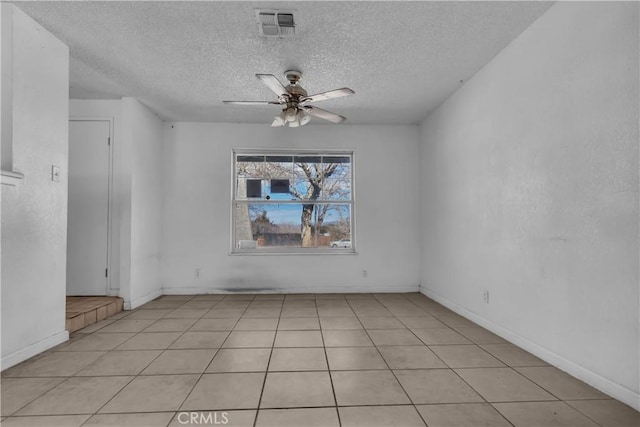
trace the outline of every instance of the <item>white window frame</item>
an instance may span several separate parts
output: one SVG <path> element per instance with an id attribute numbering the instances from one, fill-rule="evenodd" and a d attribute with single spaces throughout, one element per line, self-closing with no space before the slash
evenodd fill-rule
<path id="1" fill-rule="evenodd" d="M 258 149 L 236 148 L 232 150 L 231 161 L 231 207 L 230 218 L 231 222 L 230 255 L 348 255 L 357 254 L 356 248 L 355 199 L 355 152 L 351 149 L 324 149 L 320 150 L 304 149 Z M 314 248 L 292 247 L 260 247 L 249 245 L 243 249 L 236 246 L 236 203 L 257 203 L 256 199 L 237 199 L 237 173 L 236 168 L 238 156 L 248 156 L 246 155 L 265 156 L 277 156 L 281 155 L 302 156 L 350 156 L 350 186 L 351 200 L 322 200 L 314 201 L 294 200 L 290 201 L 261 199 L 259 204 L 294 204 L 299 205 L 307 203 L 322 204 L 326 203 L 345 204 L 350 206 L 350 216 L 351 248 L 334 248 L 328 247 Z"/>

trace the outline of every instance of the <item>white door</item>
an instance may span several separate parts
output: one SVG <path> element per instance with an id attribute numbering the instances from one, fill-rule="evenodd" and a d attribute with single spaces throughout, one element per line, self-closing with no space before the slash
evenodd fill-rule
<path id="1" fill-rule="evenodd" d="M 69 171 L 67 265 L 67 295 L 107 295 L 108 206 L 109 190 L 109 155 L 110 121 L 69 121 Z"/>

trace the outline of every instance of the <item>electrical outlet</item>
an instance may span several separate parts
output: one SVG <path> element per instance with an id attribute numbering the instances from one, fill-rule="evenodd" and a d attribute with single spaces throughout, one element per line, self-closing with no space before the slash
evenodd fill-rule
<path id="1" fill-rule="evenodd" d="M 60 167 L 53 165 L 52 164 L 51 171 L 51 180 L 54 182 L 59 182 L 60 180 L 61 172 Z"/>
<path id="2" fill-rule="evenodd" d="M 483 293 L 483 300 L 487 305 L 489 302 L 489 291 L 487 290 L 486 289 Z"/>
<path id="3" fill-rule="evenodd" d="M 201 270 L 200 268 L 196 268 L 195 271 L 195 278 L 198 279 L 200 278 Z"/>

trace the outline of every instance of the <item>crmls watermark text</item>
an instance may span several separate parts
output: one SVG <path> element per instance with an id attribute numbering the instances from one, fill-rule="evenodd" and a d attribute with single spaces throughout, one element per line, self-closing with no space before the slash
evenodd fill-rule
<path id="1" fill-rule="evenodd" d="M 194 425 L 225 425 L 229 422 L 228 413 L 226 412 L 179 412 L 177 418 L 179 423 L 183 425 L 191 424 Z"/>

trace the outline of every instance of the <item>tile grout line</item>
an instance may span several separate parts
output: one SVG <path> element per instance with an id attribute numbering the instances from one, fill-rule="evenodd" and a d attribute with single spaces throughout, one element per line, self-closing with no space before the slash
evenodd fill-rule
<path id="1" fill-rule="evenodd" d="M 451 372 L 455 375 L 465 384 L 479 396 L 484 402 L 488 404 L 508 423 L 512 426 L 515 425 L 509 420 L 496 408 L 478 391 L 455 371 L 456 370 L 452 367 L 445 361 L 425 343 L 425 346 L 440 360 L 446 365 Z M 472 342 L 476 347 L 480 348 L 480 346 L 474 342 Z M 410 332 L 419 339 L 411 329 Z M 447 325 L 448 328 L 454 330 L 453 328 Z"/>
<path id="2" fill-rule="evenodd" d="M 606 427 L 601 423 L 597 421 L 592 417 L 580 410 L 581 409 L 576 408 L 565 401 L 563 400 L 562 402 L 569 407 L 592 421 L 598 425 L 602 427 Z M 605 400 L 603 399 L 592 399 L 595 400 Z M 585 400 L 593 400 L 591 399 L 582 399 Z M 615 399 L 611 398 L 612 399 L 615 401 Z"/>
<path id="3" fill-rule="evenodd" d="M 335 404 L 335 409 L 337 416 L 339 426 L 342 427 L 342 422 L 338 405 L 336 392 L 333 380 L 331 367 L 329 363 L 326 344 L 325 343 L 323 331 L 317 304 L 316 300 L 315 305 L 316 311 L 320 333 L 321 338 L 323 347 L 323 351 L 325 356 L 325 360 L 327 364 L 327 373 L 329 377 L 333 395 Z"/>
<path id="4" fill-rule="evenodd" d="M 457 372 L 436 353 L 431 350 L 429 346 L 416 335 L 411 329 L 407 327 L 408 330 L 443 363 L 447 367 L 446 369 L 452 372 L 466 384 L 486 403 L 491 404 L 483 396 L 462 378 L 460 376 Z M 402 384 L 398 379 L 393 369 L 391 369 L 383 355 L 381 354 L 380 350 L 371 337 L 367 329 L 362 324 L 362 326 L 385 362 L 394 376 L 394 377 L 412 403 L 414 407 L 420 416 L 426 424 L 426 420 L 423 418 L 421 413 L 417 409 L 416 405 L 413 400 L 409 395 Z M 506 419 L 503 414 L 498 411 L 494 408 L 509 424 L 513 425 L 510 421 Z M 396 317 L 394 313 L 394 318 L 395 318 L 402 323 L 402 321 Z M 479 348 L 480 348 L 478 344 L 472 343 Z M 454 329 L 452 328 L 447 325 L 448 329 Z M 382 302 L 380 303 L 384 306 Z M 361 319 L 358 317 L 359 321 Z"/>
<path id="5" fill-rule="evenodd" d="M 133 335 L 113 348 L 105 350 L 100 350 L 105 353 L 85 366 L 83 366 L 68 376 L 48 376 L 26 377 L 23 376 L 9 377 L 4 378 L 61 378 L 62 380 L 55 385 L 41 393 L 8 416 L 15 414 L 41 397 L 45 394 L 73 378 L 90 378 L 113 377 L 132 377 L 129 381 L 121 387 L 118 391 L 93 413 L 81 415 L 89 415 L 89 419 L 95 415 L 126 387 L 139 376 L 146 377 L 141 373 L 163 354 L 168 350 L 170 346 L 174 343 L 190 329 L 185 330 L 172 341 L 166 349 L 145 349 L 123 350 L 117 350 L 117 347 L 132 339 L 137 335 L 144 332 L 144 329 L 133 333 Z M 158 354 L 140 370 L 139 374 L 129 375 L 97 375 L 77 376 L 78 373 L 98 362 L 108 355 L 111 351 L 152 351 L 155 350 L 160 350 Z M 144 328 L 146 329 L 158 321 L 164 319 L 171 319 L 171 317 L 166 317 L 178 309 L 183 308 L 186 304 L 194 299 L 193 297 L 172 309 L 171 312 L 162 317 L 153 319 L 127 319 L 130 320 L 154 320 Z M 79 339 L 88 338 L 102 329 L 120 320 L 124 320 L 129 316 L 139 310 L 135 310 L 128 315 L 121 316 L 98 329 L 87 334 L 88 336 Z M 89 352 L 93 353 L 98 350 L 76 351 L 58 351 L 54 349 L 46 354 L 52 354 L 58 352 L 64 354 L 82 353 Z M 200 319 L 214 307 L 212 307 L 201 316 L 195 319 Z M 212 305 L 215 307 L 222 300 L 221 300 Z M 47 416 L 47 414 L 42 414 L 37 416 Z M 112 332 L 115 333 L 126 333 L 124 332 Z M 198 321 L 196 320 L 194 324 Z"/>
<path id="6" fill-rule="evenodd" d="M 131 380 L 129 381 L 112 396 L 85 421 L 80 425 L 85 425 L 92 417 L 96 415 L 106 406 L 129 385 L 136 379 L 141 376 L 142 372 L 146 369 L 165 352 L 168 348 L 163 350 L 151 361 L 151 362 L 136 375 L 132 376 Z M 181 336 L 186 332 L 184 330 L 183 333 L 170 343 L 169 347 Z M 157 321 L 161 319 L 157 319 L 146 327 L 149 327 L 157 322 Z M 182 304 L 176 308 L 176 310 L 184 305 Z M 143 332 L 144 331 L 140 331 L 133 336 Z M 185 303 L 193 299 L 193 297 L 188 300 Z M 124 316 L 125 319 L 128 316 Z M 128 338 L 125 342 L 129 340 Z M 120 345 L 124 344 L 124 342 L 121 344 Z"/>
<path id="7" fill-rule="evenodd" d="M 17 409 L 10 414 L 8 415 L 3 415 L 2 418 L 10 417 L 13 416 L 17 416 L 13 414 L 15 414 L 23 409 L 47 393 L 60 385 L 68 380 L 71 377 L 62 377 L 66 379 L 64 379 L 45 391 L 40 394 L 36 397 Z M 21 377 L 16 377 L 19 378 Z"/>
<path id="8" fill-rule="evenodd" d="M 46 394 L 47 393 L 63 384 L 73 378 L 89 378 L 102 377 L 100 376 L 77 376 L 77 374 L 107 356 L 110 352 L 115 350 L 115 348 L 108 350 L 98 350 L 88 351 L 86 352 L 104 351 L 105 353 L 92 362 L 80 368 L 69 376 L 57 377 L 14 377 L 17 378 L 65 378 L 54 386 L 30 401 L 11 414 L 15 414 Z M 90 414 L 88 419 L 80 425 L 84 425 L 91 417 L 95 415 L 129 384 L 140 374 L 134 376 L 116 392 L 116 393 L 94 412 Z M 122 316 L 105 326 L 103 328 L 111 324 L 128 317 L 126 316 Z M 131 337 L 116 346 L 117 347 L 132 338 L 140 332 L 137 332 Z M 111 375 L 107 377 L 112 377 L 116 376 L 121 377 L 126 377 L 131 375 Z M 161 351 L 147 366 L 160 356 Z M 92 335 L 101 329 L 101 328 L 87 335 Z M 63 351 L 52 350 L 52 353 L 57 352 L 63 353 Z M 84 337 L 81 339 L 88 338 L 89 337 Z"/>
<path id="9" fill-rule="evenodd" d="M 357 316 L 358 320 L 361 324 L 365 332 L 371 341 L 374 347 L 392 375 L 407 397 L 411 403 L 411 405 L 420 418 L 426 426 L 428 425 L 426 421 L 418 410 L 413 400 L 405 388 L 399 380 L 393 370 L 390 366 L 375 342 L 372 338 L 362 322 L 359 316 Z M 395 315 L 392 318 L 397 319 Z"/>
<path id="10" fill-rule="evenodd" d="M 188 330 L 183 331 L 173 340 L 168 345 L 165 349 L 148 349 L 126 350 L 118 350 L 114 349 L 107 351 L 107 354 L 112 351 L 147 351 L 160 350 L 157 356 L 150 361 L 145 367 L 141 369 L 139 373 L 133 376 L 134 377 L 117 392 L 103 405 L 88 418 L 82 425 L 86 424 L 94 415 L 98 415 L 99 411 L 107 405 L 126 387 L 139 377 L 148 377 L 151 375 L 142 375 L 145 369 L 146 369 L 171 347 L 174 343 L 188 331 Z M 152 323 L 147 326 L 147 328 L 154 324 L 158 321 L 164 319 L 173 319 L 167 316 L 181 308 L 196 297 L 193 297 L 176 307 L 164 316 L 156 319 Z M 145 333 L 144 330 L 139 331 L 133 336 L 122 343 L 118 347 L 141 333 Z M 181 331 L 160 331 L 155 333 L 179 332 Z M 87 367 L 101 359 L 101 358 L 106 356 L 106 353 L 104 356 L 87 366 Z M 125 316 L 115 321 L 122 320 L 129 316 Z M 131 320 L 146 320 L 144 319 L 128 319 Z M 168 375 L 181 375 L 179 374 L 165 374 Z M 175 415 L 175 411 L 171 411 L 174 415 Z M 155 332 L 146 332 L 150 334 Z M 134 312 L 140 311 L 136 309 Z"/>
<path id="11" fill-rule="evenodd" d="M 280 307 L 280 311 L 276 325 L 276 330 L 275 330 L 267 362 L 267 366 L 265 368 L 264 377 L 257 404 L 255 417 L 252 426 L 256 427 L 261 408 L 262 400 L 266 383 L 274 347 L 277 336 L 279 326 L 282 313 L 286 299 L 286 295 L 282 302 Z"/>
<path id="12" fill-rule="evenodd" d="M 414 333 L 412 329 L 408 328 L 410 332 L 426 346 L 447 368 L 449 370 L 453 373 L 481 398 L 484 402 L 490 404 L 484 396 L 483 396 L 456 372 L 455 369 L 451 366 L 434 351 L 432 350 L 430 346 L 423 341 Z M 483 349 L 477 344 L 474 342 L 465 345 L 472 345 L 477 347 L 482 350 L 488 354 L 490 354 Z M 496 410 L 505 420 L 511 424 L 500 412 Z M 456 331 L 450 326 L 445 324 L 447 328 Z M 509 366 L 506 363 L 505 366 Z M 502 361 L 499 362 L 503 363 Z M 455 344 L 450 344 L 453 345 Z"/>
<path id="13" fill-rule="evenodd" d="M 534 402 L 560 402 L 568 407 L 573 409 L 580 413 L 600 426 L 603 426 L 601 424 L 586 414 L 570 405 L 566 401 L 539 384 L 535 381 L 508 364 L 507 367 L 525 379 L 531 382 L 555 398 L 557 400 L 533 400 L 521 401 L 499 402 L 493 402 L 496 403 L 511 403 Z M 500 413 L 501 413 L 490 401 L 489 403 Z M 590 399 L 576 399 L 579 400 L 592 400 Z M 592 399 L 595 400 L 605 400 L 603 399 Z"/>
<path id="14" fill-rule="evenodd" d="M 430 346 L 425 343 L 426 346 L 448 367 L 450 371 L 454 374 L 464 383 L 480 397 L 485 403 L 490 405 L 504 420 L 512 426 L 514 425 L 511 421 L 507 419 L 505 415 L 496 408 L 477 390 L 456 372 L 455 368 L 452 367 L 442 359 L 440 357 L 437 353 L 430 349 Z M 469 339 L 472 343 L 474 345 L 489 354 L 486 350 L 482 349 L 479 344 L 477 344 Z M 448 328 L 458 332 L 454 329 L 451 326 L 447 325 Z M 506 362 L 504 366 L 510 367 Z M 411 329 L 411 332 L 415 335 L 415 334 Z M 500 360 L 501 364 L 505 362 L 503 362 Z"/>
<path id="15" fill-rule="evenodd" d="M 191 395 L 215 358 L 215 357 L 223 347 L 225 342 L 228 340 L 233 330 L 232 328 L 218 348 L 216 350 L 212 358 L 207 365 L 199 375 L 197 379 L 194 384 L 184 398 L 178 407 L 173 418 L 169 421 L 169 425 L 173 420 L 175 415 L 185 411 L 181 411 L 182 407 Z M 241 314 L 239 318 L 235 321 L 233 328 L 238 323 L 242 316 L 247 310 L 250 305 L 250 302 L 244 309 Z M 210 311 L 214 309 L 220 302 L 224 301 L 226 297 L 225 297 L 220 300 L 209 310 L 199 319 L 203 319 L 206 314 Z M 254 300 L 252 298 L 250 301 Z"/>
<path id="16" fill-rule="evenodd" d="M 402 316 L 403 310 L 406 307 L 403 302 L 411 303 L 425 314 L 440 320 L 438 317 L 434 316 L 428 312 L 428 308 L 423 308 L 412 300 L 403 295 L 398 298 L 385 299 L 386 295 L 382 295 L 370 294 L 371 298 L 350 299 L 346 298 L 327 299 L 322 301 L 344 301 L 353 315 L 357 318 L 360 325 L 379 355 L 402 389 L 412 403 L 412 405 L 424 422 L 422 415 L 417 409 L 417 405 L 413 401 L 398 379 L 393 370 L 382 354 L 381 349 L 386 346 L 378 346 L 371 337 L 370 330 L 364 327 L 363 318 L 370 317 L 387 317 L 390 319 L 394 319 L 404 324 L 404 330 L 407 330 L 422 343 L 414 347 L 425 347 L 431 351 L 447 368 L 446 369 L 454 372 L 458 378 L 480 396 L 483 402 L 453 402 L 441 403 L 437 405 L 474 403 L 483 404 L 487 404 L 511 425 L 513 424 L 496 408 L 494 404 L 503 403 L 514 403 L 545 402 L 549 403 L 562 402 L 564 406 L 572 410 L 599 425 L 602 425 L 591 417 L 568 403 L 571 400 L 564 400 L 560 398 L 546 388 L 515 368 L 527 367 L 529 365 L 517 366 L 512 366 L 499 357 L 494 355 L 490 352 L 482 347 L 482 345 L 473 341 L 466 345 L 473 345 L 477 347 L 487 354 L 505 364 L 503 367 L 476 367 L 472 366 L 457 368 L 453 368 L 448 364 L 436 353 L 432 350 L 430 346 L 417 336 L 413 329 L 408 327 L 398 316 Z M 13 378 L 17 379 L 28 378 L 55 378 L 62 379 L 57 384 L 33 398 L 26 404 L 11 413 L 15 414 L 39 399 L 44 395 L 55 389 L 72 378 L 90 378 L 113 377 L 126 377 L 131 376 L 126 374 L 108 375 L 97 375 L 78 376 L 79 373 L 102 360 L 109 354 L 113 352 L 128 351 L 132 352 L 145 351 L 155 351 L 160 350 L 156 356 L 149 362 L 136 374 L 123 386 L 102 406 L 92 413 L 88 414 L 76 414 L 79 415 L 86 415 L 89 417 L 81 424 L 84 425 L 118 395 L 133 381 L 139 377 L 147 377 L 141 373 L 155 362 L 160 356 L 170 350 L 183 350 L 181 349 L 171 349 L 171 346 L 187 333 L 197 322 L 201 320 L 217 306 L 224 301 L 236 301 L 234 299 L 225 300 L 226 296 L 219 300 L 211 300 L 213 303 L 211 307 L 185 306 L 197 299 L 193 296 L 187 300 L 175 301 L 181 304 L 171 308 L 170 312 L 159 318 L 153 319 L 126 319 L 130 316 L 139 311 L 138 308 L 128 315 L 122 316 L 96 330 L 74 341 L 79 342 L 86 339 L 95 334 L 115 334 L 120 332 L 99 332 L 104 328 L 120 320 L 154 320 L 142 330 L 136 332 L 130 337 L 110 350 L 97 350 L 65 351 L 64 349 L 56 350 L 52 349 L 48 352 L 44 352 L 43 356 L 59 353 L 66 354 L 93 352 L 104 352 L 104 354 L 85 366 L 67 376 L 38 376 L 32 377 L 26 376 L 11 376 L 7 377 L 3 375 L 3 378 Z M 513 401 L 489 402 L 458 374 L 456 370 L 475 369 L 503 369 L 508 368 L 512 371 L 514 371 L 523 379 L 530 382 L 554 398 L 556 400 L 535 400 Z M 164 319 L 196 319 L 186 330 L 174 332 L 180 332 L 165 349 L 117 349 L 122 345 L 140 334 L 145 333 L 149 334 L 166 332 L 162 331 L 156 332 L 145 332 L 146 328 L 150 327 L 158 321 Z M 180 405 L 181 407 L 191 394 L 215 359 L 217 355 L 228 340 L 230 336 L 251 307 L 254 301 L 258 301 L 254 293 L 252 297 L 242 311 L 239 318 L 237 318 L 233 326 L 227 333 L 221 344 L 216 348 L 210 350 L 215 350 L 211 359 L 203 371 L 199 374 L 198 378 L 187 394 L 187 396 Z M 282 315 L 287 301 L 286 296 L 283 300 L 275 299 L 283 302 L 280 304 L 280 314 L 276 323 L 276 327 L 270 349 L 270 354 L 267 363 L 267 367 L 264 372 L 265 376 L 263 382 L 261 392 L 256 410 L 256 415 L 253 423 L 254 427 L 256 425 L 268 373 L 270 363 L 275 347 L 275 343 L 279 329 L 280 322 L 283 318 Z M 331 383 L 339 424 L 341 422 L 337 399 L 331 374 L 333 371 L 329 365 L 327 348 L 323 333 L 325 329 L 322 326 L 318 301 L 315 294 L 312 299 L 315 310 L 315 316 L 318 320 L 319 327 L 327 368 Z M 185 317 L 181 318 L 165 317 L 178 310 L 187 308 L 192 309 L 209 308 L 198 317 Z M 384 311 L 390 312 L 390 316 L 380 316 L 372 313 L 372 309 L 367 305 L 371 300 L 384 307 Z M 18 418 L 27 416 L 40 417 L 44 417 L 58 415 L 77 415 L 75 414 L 48 414 L 30 415 L 15 415 L 3 416 L 3 420 L 9 417 L 14 417 Z M 346 407 L 369 406 L 373 407 L 390 406 L 401 406 L 407 404 L 386 404 L 368 405 L 343 405 Z M 588 398 L 586 399 L 573 399 L 579 401 L 592 401 L 614 400 L 616 399 L 594 398 Z M 153 374 L 158 376 L 185 375 L 180 373 L 162 373 L 160 374 Z M 174 418 L 177 411 L 165 411 L 161 410 L 152 412 L 173 413 L 170 423 Z M 443 322 L 445 328 L 459 333 L 455 328 Z M 184 350 L 196 349 L 205 350 L 202 347 L 189 347 Z M 294 298 L 289 300 L 293 306 L 298 299 Z M 340 346 L 350 348 L 357 348 L 361 346 Z M 342 315 L 340 316 L 326 316 L 327 318 L 336 317 L 346 317 Z M 433 344 L 433 346 L 447 346 L 444 344 Z M 354 310 L 353 306 L 358 306 L 358 313 Z M 309 408 L 315 408 L 315 406 L 308 407 L 300 407 L 300 409 Z M 366 371 L 369 369 L 355 369 L 358 371 Z M 224 332 L 222 331 L 200 331 L 203 332 Z M 295 372 L 293 371 L 273 371 L 276 372 Z M 306 297 L 299 300 L 302 301 L 307 301 Z M 418 315 L 411 313 L 405 316 Z M 245 331 L 255 331 L 252 328 Z M 475 327 L 481 328 L 480 326 L 474 324 Z M 296 347 L 282 347 L 285 348 L 298 348 Z M 254 329 L 257 331 L 260 331 L 264 329 Z M 40 360 L 36 356 L 35 361 Z M 433 403 L 428 405 L 435 405 L 438 403 Z M 123 413 L 124 414 L 131 414 L 131 412 Z M 150 308 L 149 310 L 155 310 L 155 308 Z M 532 365 L 533 368 L 539 365 Z M 376 330 L 371 327 L 371 331 Z M 547 365 L 545 367 L 551 367 L 553 366 Z M 420 370 L 424 368 L 414 368 Z M 237 301 L 246 301 L 243 299 Z M 299 317 L 307 317 L 305 316 L 296 316 Z M 270 409 L 278 409 L 276 408 L 267 408 Z M 76 332 L 81 333 L 81 330 Z"/>

